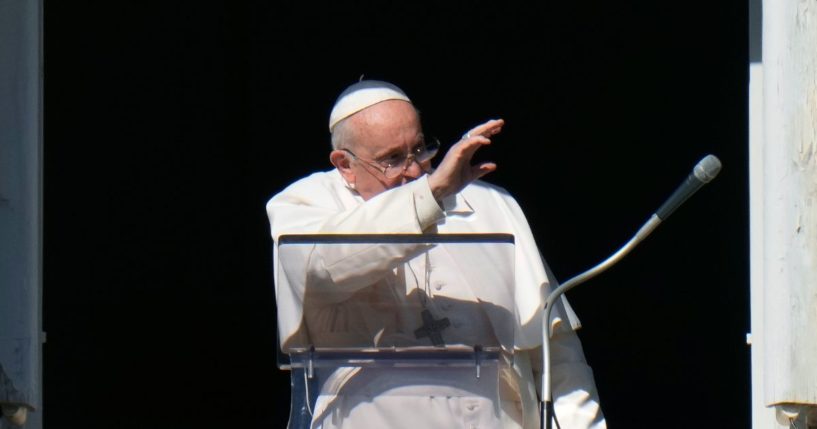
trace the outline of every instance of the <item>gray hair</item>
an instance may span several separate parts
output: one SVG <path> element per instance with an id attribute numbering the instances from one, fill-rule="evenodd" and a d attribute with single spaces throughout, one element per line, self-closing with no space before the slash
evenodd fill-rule
<path id="1" fill-rule="evenodd" d="M 344 118 L 335 125 L 331 134 L 331 142 L 333 150 L 338 150 L 348 148 L 352 145 L 354 138 L 354 132 L 353 127 L 349 123 L 349 118 Z"/>

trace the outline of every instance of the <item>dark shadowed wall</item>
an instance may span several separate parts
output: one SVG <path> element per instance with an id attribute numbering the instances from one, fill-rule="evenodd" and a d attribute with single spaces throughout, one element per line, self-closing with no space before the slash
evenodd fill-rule
<path id="1" fill-rule="evenodd" d="M 45 425 L 56 428 L 284 428 L 288 415 L 289 375 L 275 368 L 275 313 L 265 201 L 289 182 L 312 171 L 329 168 L 327 118 L 336 94 L 361 76 L 392 81 L 404 88 L 422 111 L 427 132 L 450 144 L 469 128 L 489 118 L 503 117 L 507 128 L 480 157 L 497 161 L 500 169 L 486 179 L 513 192 L 526 212 L 540 248 L 562 281 L 603 260 L 631 237 L 705 154 L 714 153 L 724 162 L 721 177 L 700 191 L 618 266 L 568 294 L 585 327 L 580 332 L 611 428 L 744 428 L 749 426 L 748 273 L 747 88 L 747 2 L 733 0 L 700 4 L 647 1 L 603 2 L 337 2 L 330 4 L 286 2 L 45 2 L 45 330 Z"/>

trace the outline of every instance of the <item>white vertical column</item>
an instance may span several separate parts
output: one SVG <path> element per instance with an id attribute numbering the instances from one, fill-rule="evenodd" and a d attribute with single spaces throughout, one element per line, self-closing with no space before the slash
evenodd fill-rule
<path id="1" fill-rule="evenodd" d="M 11 423 L 22 424 L 26 428 L 41 428 L 41 342 L 42 190 L 42 7 L 41 0 L 0 0 L 0 364 L 3 370 L 0 376 L 0 404 L 5 417 L 0 420 L 0 427 L 12 427 Z"/>
<path id="2" fill-rule="evenodd" d="M 756 305 L 762 305 L 763 325 L 763 380 L 765 404 L 796 411 L 802 405 L 817 406 L 817 3 L 813 0 L 765 0 L 763 4 L 763 175 L 762 302 L 753 302 L 753 315 L 757 310 Z"/>
<path id="3" fill-rule="evenodd" d="M 751 347 L 751 383 L 752 389 L 751 402 L 752 428 L 757 429 L 772 429 L 778 427 L 774 408 L 767 407 L 764 397 L 764 373 L 763 364 L 764 343 L 763 306 L 764 299 L 763 276 L 763 231 L 764 223 L 763 214 L 764 202 L 763 183 L 764 179 L 763 156 L 764 145 L 763 108 L 762 17 L 762 0 L 748 0 L 749 12 L 749 110 L 749 184 L 750 192 L 749 199 L 750 221 L 750 280 L 751 332 L 747 337 L 747 342 Z"/>
<path id="4" fill-rule="evenodd" d="M 751 398 L 752 424 L 753 429 L 770 429 L 778 427 L 774 408 L 767 408 L 764 396 L 764 343 L 765 335 L 763 321 L 764 299 L 763 274 L 763 239 L 764 221 L 763 216 L 764 200 L 763 183 L 764 179 L 763 170 L 763 67 L 761 62 L 750 63 L 749 75 L 749 178 L 750 196 L 749 200 L 750 214 L 750 278 L 751 334 L 746 338 L 751 347 L 751 360 L 752 394 Z"/>

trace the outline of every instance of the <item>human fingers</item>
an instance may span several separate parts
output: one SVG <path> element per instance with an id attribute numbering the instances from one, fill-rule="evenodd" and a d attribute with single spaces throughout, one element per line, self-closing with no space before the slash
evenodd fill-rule
<path id="1" fill-rule="evenodd" d="M 470 182 L 489 173 L 495 169 L 495 165 L 491 163 L 483 163 L 479 165 L 471 165 L 472 156 L 480 146 L 490 144 L 490 140 L 481 136 L 475 136 L 458 142 L 451 147 L 435 170 L 429 176 L 429 184 L 435 197 L 438 201 L 443 197 L 458 192 Z"/>
<path id="2" fill-rule="evenodd" d="M 489 138 L 501 132 L 502 128 L 504 124 L 504 120 L 500 119 L 493 119 L 495 120 L 490 120 L 473 128 L 468 132 L 463 135 L 463 139 L 467 139 L 473 136 L 480 135 L 484 137 Z"/>
<path id="3" fill-rule="evenodd" d="M 474 165 L 471 164 L 475 153 L 482 147 L 491 143 L 491 140 L 481 136 L 476 136 L 459 142 L 453 146 L 443 161 L 444 163 L 448 161 L 446 167 L 456 176 L 460 177 L 464 181 L 464 185 L 489 173 L 496 169 L 496 164 L 491 162 L 485 162 Z"/>
<path id="4" fill-rule="evenodd" d="M 491 140 L 481 135 L 474 135 L 476 136 L 471 136 L 458 142 L 449 149 L 449 153 L 452 153 L 452 157 L 462 164 L 468 163 L 469 164 L 475 153 L 480 147 L 491 144 Z"/>
<path id="5" fill-rule="evenodd" d="M 471 181 L 479 179 L 484 176 L 496 170 L 497 166 L 494 162 L 485 162 L 480 164 L 472 166 L 471 169 L 472 180 Z"/>
<path id="6" fill-rule="evenodd" d="M 442 160 L 439 164 L 436 170 L 444 174 L 459 174 L 454 172 L 470 167 L 470 162 L 477 149 L 483 144 L 490 142 L 488 139 L 480 136 L 474 136 L 460 141 L 451 146 L 444 156 Z"/>

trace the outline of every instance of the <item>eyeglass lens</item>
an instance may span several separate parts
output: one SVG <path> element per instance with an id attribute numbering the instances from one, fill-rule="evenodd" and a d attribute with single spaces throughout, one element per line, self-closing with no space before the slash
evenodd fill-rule
<path id="1" fill-rule="evenodd" d="M 410 166 L 410 162 L 414 162 L 421 163 L 431 159 L 435 156 L 440 146 L 439 141 L 435 139 L 431 139 L 415 149 L 410 155 L 401 157 L 399 160 L 388 166 L 384 172 L 384 175 L 389 178 L 393 178 L 398 176 Z"/>

